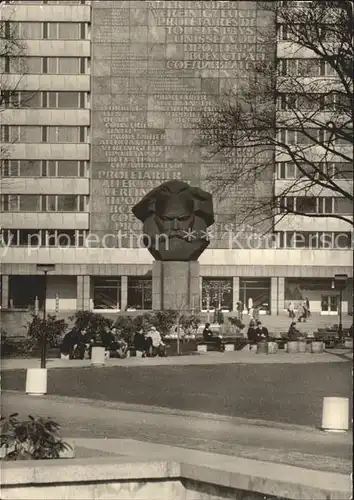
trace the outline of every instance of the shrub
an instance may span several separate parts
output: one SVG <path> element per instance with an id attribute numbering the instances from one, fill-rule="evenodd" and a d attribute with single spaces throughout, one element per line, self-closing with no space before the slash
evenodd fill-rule
<path id="1" fill-rule="evenodd" d="M 58 433 L 60 426 L 50 418 L 35 418 L 29 415 L 29 420 L 21 421 L 17 419 L 19 413 L 15 413 L 6 418 L 2 417 L 0 422 L 1 432 L 1 438 L 0 447 L 5 449 L 5 455 L 3 459 L 7 461 L 12 460 L 30 460 L 53 459 L 60 458 L 60 453 L 66 450 L 71 449 L 70 445 L 62 440 Z"/>
<path id="2" fill-rule="evenodd" d="M 245 328 L 245 324 L 243 324 L 241 320 L 236 317 L 229 317 L 228 319 L 230 323 L 234 326 L 235 326 L 241 330 L 244 328 Z"/>
<path id="3" fill-rule="evenodd" d="M 98 339 L 105 331 L 107 327 L 111 329 L 114 322 L 110 319 L 105 317 L 100 314 L 89 311 L 77 311 L 74 316 L 68 318 L 75 323 L 74 327 L 78 330 L 86 330 L 89 337 Z"/>
<path id="4" fill-rule="evenodd" d="M 29 323 L 28 321 L 28 326 L 27 335 L 32 342 L 34 347 L 39 347 L 42 341 L 44 330 L 46 333 L 47 343 L 51 346 L 56 346 L 59 342 L 65 331 L 68 326 L 64 319 L 57 319 L 55 315 L 48 315 L 46 320 L 33 313 L 31 313 L 32 319 Z"/>

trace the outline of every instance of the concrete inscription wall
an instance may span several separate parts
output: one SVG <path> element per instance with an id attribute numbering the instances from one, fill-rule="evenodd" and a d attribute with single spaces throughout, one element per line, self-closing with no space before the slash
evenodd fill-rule
<path id="1" fill-rule="evenodd" d="M 204 180 L 208 171 L 219 167 L 218 163 L 206 156 L 198 145 L 197 125 L 201 117 L 201 111 L 211 109 L 221 94 L 247 80 L 254 61 L 265 57 L 258 30 L 264 23 L 264 15 L 252 1 L 100 1 L 92 2 L 93 13 L 92 32 L 92 140 L 91 231 L 102 236 L 120 231 L 120 246 L 136 246 L 142 224 L 131 214 L 131 208 L 152 188 L 169 179 L 180 179 L 208 188 Z M 216 219 L 211 247 L 227 247 L 229 216 L 228 207 L 251 195 L 253 186 L 245 186 L 244 192 L 238 192 L 236 198 L 215 206 Z"/>

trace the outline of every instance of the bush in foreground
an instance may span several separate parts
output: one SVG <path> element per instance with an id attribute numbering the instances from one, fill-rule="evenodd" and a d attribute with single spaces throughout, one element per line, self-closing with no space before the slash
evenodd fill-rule
<path id="1" fill-rule="evenodd" d="M 6 418 L 2 416 L 0 422 L 1 435 L 0 448 L 6 452 L 2 454 L 2 459 L 7 461 L 26 460 L 59 459 L 61 453 L 72 448 L 69 444 L 63 441 L 59 434 L 60 425 L 51 419 L 42 417 L 36 418 L 29 415 L 27 420 L 18 420 L 18 413 L 15 413 Z"/>

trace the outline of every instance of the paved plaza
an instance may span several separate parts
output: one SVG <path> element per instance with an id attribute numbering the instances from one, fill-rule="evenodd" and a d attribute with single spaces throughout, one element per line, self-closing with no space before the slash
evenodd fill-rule
<path id="1" fill-rule="evenodd" d="M 211 413 L 221 415 L 316 427 L 320 426 L 323 397 L 329 396 L 352 397 L 352 361 L 348 353 L 340 352 L 315 355 L 307 354 L 295 354 L 259 355 L 247 352 L 213 353 L 197 356 L 183 356 L 177 358 L 109 360 L 106 367 L 92 367 L 89 360 L 81 361 L 65 361 L 49 362 L 48 379 L 48 393 L 55 395 L 124 403 L 163 407 L 173 409 Z M 25 369 L 3 370 L 2 389 L 24 391 L 26 373 Z M 28 366 L 39 366 L 38 360 L 29 360 Z M 15 368 L 16 364 L 9 361 L 2 364 Z M 25 360 L 17 360 L 22 366 L 26 368 Z"/>

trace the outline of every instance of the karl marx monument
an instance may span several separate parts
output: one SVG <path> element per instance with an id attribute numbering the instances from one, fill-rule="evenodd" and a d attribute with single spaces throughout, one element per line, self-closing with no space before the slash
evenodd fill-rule
<path id="1" fill-rule="evenodd" d="M 143 224 L 143 242 L 155 259 L 153 267 L 153 310 L 176 309 L 192 310 L 199 307 L 200 296 L 199 263 L 196 261 L 209 244 L 208 227 L 214 223 L 213 203 L 211 194 L 197 187 L 193 187 L 186 183 L 178 180 L 172 180 L 162 184 L 148 193 L 140 202 L 133 207 L 132 212 Z"/>

